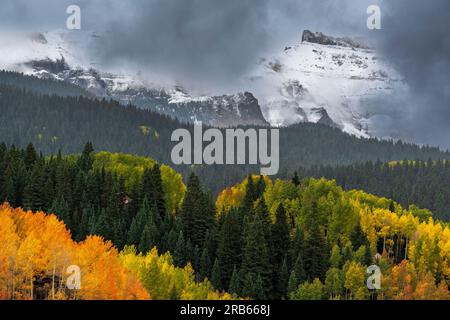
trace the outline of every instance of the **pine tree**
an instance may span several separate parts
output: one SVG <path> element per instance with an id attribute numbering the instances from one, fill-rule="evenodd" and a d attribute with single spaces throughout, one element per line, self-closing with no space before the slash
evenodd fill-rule
<path id="1" fill-rule="evenodd" d="M 295 171 L 294 174 L 293 179 L 292 177 L 292 182 L 295 186 L 299 186 L 300 185 L 300 181 L 297 171 Z"/>
<path id="2" fill-rule="evenodd" d="M 84 147 L 83 151 L 81 155 L 78 159 L 78 165 L 81 170 L 86 172 L 93 168 L 92 167 L 94 162 L 94 150 L 93 146 L 91 142 L 87 142 Z"/>
<path id="3" fill-rule="evenodd" d="M 199 203 L 202 197 L 202 192 L 200 187 L 200 183 L 197 176 L 193 172 L 188 179 L 187 189 L 180 213 L 180 218 L 182 222 L 183 231 L 187 239 L 192 238 L 193 234 L 193 230 L 195 211 L 199 210 Z"/>
<path id="4" fill-rule="evenodd" d="M 155 246 L 158 240 L 158 230 L 153 220 L 153 219 L 149 221 L 148 221 L 144 228 L 143 232 L 141 236 L 140 242 L 138 247 L 139 251 L 145 254 L 146 253 Z"/>
<path id="5" fill-rule="evenodd" d="M 278 299 L 283 299 L 286 297 L 286 293 L 289 279 L 289 271 L 287 261 L 287 257 L 285 256 L 282 263 L 281 268 L 279 272 L 277 272 L 278 276 L 275 279 L 275 293 L 276 293 L 275 297 Z"/>
<path id="6" fill-rule="evenodd" d="M 289 247 L 289 227 L 287 223 L 284 207 L 281 203 L 277 208 L 276 215 L 276 220 L 272 227 L 273 254 L 275 264 L 274 267 L 278 269 L 281 267 L 284 258 L 288 251 Z"/>
<path id="7" fill-rule="evenodd" d="M 31 143 L 29 143 L 26 148 L 25 153 L 24 161 L 26 169 L 29 170 L 31 170 L 38 159 L 38 156 L 36 151 L 34 147 Z"/>
<path id="8" fill-rule="evenodd" d="M 52 206 L 48 212 L 53 213 L 64 222 L 68 229 L 71 230 L 72 226 L 72 220 L 69 209 L 68 204 L 63 198 L 59 198 L 54 200 Z"/>
<path id="9" fill-rule="evenodd" d="M 287 291 L 288 295 L 293 292 L 297 290 L 298 286 L 298 278 L 294 270 L 292 270 L 289 277 Z"/>
<path id="10" fill-rule="evenodd" d="M 299 226 L 297 226 L 295 230 L 294 235 L 290 244 L 290 259 L 288 260 L 288 264 L 289 266 L 293 266 L 299 256 L 303 255 L 304 249 L 304 236 L 303 232 Z"/>
<path id="11" fill-rule="evenodd" d="M 203 194 L 198 177 L 193 172 L 188 181 L 186 194 L 182 206 L 180 216 L 182 223 L 183 229 L 186 239 L 190 239 L 194 246 L 203 246 L 207 232 L 213 225 L 215 217 L 215 213 L 214 202 L 210 195 Z"/>
<path id="12" fill-rule="evenodd" d="M 207 248 L 204 248 L 201 255 L 200 260 L 200 267 L 198 271 L 198 278 L 201 280 L 203 280 L 210 272 L 212 268 L 211 267 L 211 260 L 209 256 Z"/>
<path id="13" fill-rule="evenodd" d="M 155 164 L 152 169 L 152 180 L 154 187 L 154 194 L 153 198 L 154 198 L 155 205 L 162 220 L 166 215 L 166 206 L 163 187 L 162 179 L 161 175 L 160 166 L 157 164 Z"/>
<path id="14" fill-rule="evenodd" d="M 277 209 L 276 214 L 276 219 L 275 224 L 272 225 L 272 230 L 273 252 L 271 256 L 273 264 L 273 274 L 274 298 L 281 298 L 284 294 L 285 288 L 287 283 L 285 284 L 283 283 L 288 281 L 287 261 L 286 257 L 289 247 L 289 228 L 286 219 L 284 208 L 282 204 L 280 204 Z M 282 269 L 284 262 L 285 264 L 286 270 Z M 282 274 L 283 271 L 287 274 Z"/>
<path id="15" fill-rule="evenodd" d="M 112 215 L 108 213 L 106 209 L 102 208 L 98 217 L 98 219 L 95 226 L 95 229 L 94 233 L 105 238 L 107 240 L 112 240 L 114 237 L 114 222 L 111 216 Z"/>
<path id="16" fill-rule="evenodd" d="M 83 241 L 86 237 L 86 236 L 90 234 L 90 227 L 89 225 L 91 221 L 91 219 L 94 214 L 94 210 L 91 208 L 84 208 L 82 212 L 81 221 L 78 233 L 77 234 L 76 240 L 79 241 Z"/>
<path id="17" fill-rule="evenodd" d="M 155 206 L 156 207 L 161 219 L 164 219 L 166 214 L 166 206 L 163 187 L 161 173 L 159 165 L 155 164 L 152 168 L 145 168 L 142 178 L 141 195 L 143 201 L 144 196 L 147 198 L 151 206 Z"/>
<path id="18" fill-rule="evenodd" d="M 289 294 L 292 290 L 296 290 L 298 286 L 302 283 L 307 280 L 307 277 L 304 269 L 303 258 L 301 254 L 300 253 L 296 260 L 294 266 L 292 270 L 289 278 L 288 285 L 289 289 L 288 292 Z"/>
<path id="19" fill-rule="evenodd" d="M 256 188 L 254 184 L 252 175 L 248 175 L 247 182 L 245 190 L 245 195 L 243 201 L 243 206 L 244 212 L 248 212 L 252 209 L 254 201 L 257 199 L 257 192 Z"/>
<path id="20" fill-rule="evenodd" d="M 264 179 L 265 178 L 261 175 L 260 175 L 257 182 L 256 181 L 256 185 L 255 192 L 256 190 L 255 197 L 257 199 L 262 197 L 265 190 L 266 185 Z"/>
<path id="21" fill-rule="evenodd" d="M 271 280 L 272 270 L 271 266 L 268 246 L 262 222 L 257 215 L 255 218 L 246 229 L 245 241 L 244 245 L 242 265 L 242 274 L 245 281 L 256 281 L 257 277 L 260 276 L 262 280 L 264 293 L 266 294 L 271 291 Z M 247 283 L 244 286 L 248 292 L 253 284 Z"/>
<path id="22" fill-rule="evenodd" d="M 236 268 L 236 266 L 234 266 L 230 282 L 229 289 L 228 291 L 231 293 L 237 295 L 235 296 L 240 296 L 241 294 L 241 284 L 240 273 Z"/>
<path id="23" fill-rule="evenodd" d="M 244 276 L 242 294 L 245 297 L 250 297 L 256 300 L 262 300 L 266 299 L 267 292 L 266 291 L 264 287 L 264 282 L 260 274 L 248 273 Z"/>
<path id="24" fill-rule="evenodd" d="M 350 239 L 350 240 L 352 244 L 355 249 L 358 248 L 363 245 L 367 245 L 369 244 L 367 238 L 362 229 L 361 226 L 360 222 L 358 221 L 355 228 L 351 234 Z"/>
<path id="25" fill-rule="evenodd" d="M 185 266 L 186 262 L 186 246 L 183 231 L 180 231 L 178 237 L 175 249 L 173 253 L 174 265 L 180 267 L 181 267 Z"/>
<path id="26" fill-rule="evenodd" d="M 326 272 L 328 268 L 329 255 L 326 240 L 321 231 L 317 223 L 313 220 L 311 220 L 311 224 L 309 226 L 309 234 L 305 241 L 305 248 L 303 257 L 304 261 L 304 267 L 308 280 L 312 281 L 316 278 L 322 279 L 324 280 Z"/>
<path id="27" fill-rule="evenodd" d="M 27 184 L 24 191 L 24 200 L 23 200 L 25 208 L 37 211 L 46 209 L 44 206 L 44 201 L 42 191 L 43 191 L 43 187 L 45 180 L 43 173 L 43 169 L 40 164 L 36 163 L 33 167 L 30 175 L 28 179 Z"/>
<path id="28" fill-rule="evenodd" d="M 241 264 L 242 231 L 239 223 L 238 210 L 232 209 L 231 211 L 223 215 L 223 220 L 221 228 L 220 228 L 218 244 L 217 253 L 222 269 L 223 286 L 228 286 L 232 275 L 233 266 Z"/>
<path id="29" fill-rule="evenodd" d="M 145 227 L 151 216 L 151 211 L 149 202 L 146 197 L 145 197 L 141 208 L 136 215 L 133 220 L 130 227 L 128 232 L 127 243 L 133 245 L 138 246 L 141 240 L 141 236 Z"/>
<path id="30" fill-rule="evenodd" d="M 212 284 L 215 288 L 220 290 L 222 287 L 221 273 L 221 269 L 219 263 L 219 262 L 216 258 L 214 263 L 211 274 L 211 282 Z"/>

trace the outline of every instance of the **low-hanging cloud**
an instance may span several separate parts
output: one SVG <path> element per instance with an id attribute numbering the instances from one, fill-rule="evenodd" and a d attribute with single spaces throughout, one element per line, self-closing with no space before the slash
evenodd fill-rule
<path id="1" fill-rule="evenodd" d="M 92 56 L 104 69 L 119 69 L 137 71 L 150 80 L 175 82 L 194 90 L 220 94 L 245 89 L 239 81 L 259 58 L 273 52 L 279 52 L 285 47 L 299 42 L 303 29 L 311 29 L 338 36 L 364 35 L 387 60 L 401 73 L 410 89 L 407 97 L 398 96 L 395 100 L 380 100 L 385 109 L 392 109 L 396 117 L 391 123 L 385 118 L 374 124 L 380 135 L 395 134 L 407 140 L 450 147 L 450 0 L 420 0 L 340 0 L 226 0 L 134 0 L 130 1 L 110 0 L 3 0 L 0 12 L 0 28 L 42 31 L 65 27 L 66 14 L 65 10 L 69 4 L 78 4 L 82 10 L 82 31 L 94 31 L 101 36 L 97 44 L 89 49 Z M 380 4 L 382 16 L 382 30 L 371 31 L 366 28 L 366 8 L 372 4 Z"/>
<path id="2" fill-rule="evenodd" d="M 365 9 L 370 1 L 332 0 L 317 1 L 312 0 L 135 0 L 130 1 L 112 0 L 4 0 L 3 9 L 0 13 L 0 26 L 41 31 L 64 27 L 67 16 L 65 9 L 69 4 L 78 4 L 82 11 L 82 31 L 94 31 L 102 37 L 89 49 L 96 62 L 106 68 L 138 71 L 151 80 L 177 82 L 192 89 L 221 92 L 236 90 L 239 86 L 239 80 L 258 60 L 269 52 L 279 52 L 285 46 L 300 42 L 302 30 L 306 28 L 343 35 L 358 33 L 365 25 Z"/>
<path id="3" fill-rule="evenodd" d="M 239 80 L 261 57 L 275 48 L 277 52 L 294 41 L 299 42 L 304 28 L 308 28 L 347 33 L 358 25 L 365 28 L 365 14 L 364 0 L 357 5 L 360 10 L 354 10 L 349 0 L 340 1 L 286 0 L 282 1 L 270 0 L 182 0 L 153 0 L 151 1 L 131 1 L 122 10 L 125 14 L 114 14 L 106 24 L 104 41 L 95 54 L 103 62 L 113 66 L 124 64 L 137 66 L 139 70 L 151 78 L 169 78 L 193 89 L 221 92 L 236 90 L 239 86 Z"/>
<path id="4" fill-rule="evenodd" d="M 130 3 L 126 17 L 117 16 L 106 24 L 107 32 L 99 52 L 100 60 L 114 64 L 122 62 L 135 64 L 145 73 L 154 73 L 171 77 L 173 80 L 200 86 L 206 86 L 210 83 L 220 82 L 224 79 L 229 79 L 245 70 L 258 52 L 267 45 L 267 34 L 268 0 L 255 1 L 251 0 L 209 1 L 200 0 L 180 1 L 154 0 L 152 1 L 137 1 Z"/>
<path id="5" fill-rule="evenodd" d="M 377 36 L 377 43 L 379 51 L 384 55 L 403 76 L 410 89 L 409 96 L 402 100 L 403 105 L 391 104 L 392 108 L 404 108 L 408 110 L 404 118 L 396 119 L 386 133 L 394 132 L 405 139 L 427 144 L 437 144 L 445 148 L 450 148 L 450 0 L 419 1 L 397 0 L 385 3 L 382 29 Z"/>

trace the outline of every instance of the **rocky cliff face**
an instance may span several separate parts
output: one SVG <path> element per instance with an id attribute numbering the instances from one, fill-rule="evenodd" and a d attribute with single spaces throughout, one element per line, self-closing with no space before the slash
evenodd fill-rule
<path id="1" fill-rule="evenodd" d="M 75 84 L 87 90 L 100 98 L 112 98 L 124 104 L 131 104 L 176 118 L 183 122 L 201 121 L 207 125 L 222 127 L 245 125 L 254 125 L 263 126 L 268 124 L 262 113 L 257 99 L 250 92 L 243 92 L 229 95 L 213 96 L 192 96 L 181 87 L 171 87 L 145 83 L 134 77 L 103 72 L 97 69 L 94 64 L 88 63 L 74 54 L 76 52 L 73 38 L 68 40 L 66 32 L 60 31 L 45 34 L 41 33 L 35 33 L 23 39 L 21 43 L 15 45 L 21 54 L 17 56 L 0 59 L 0 66 L 9 70 L 19 71 L 45 78 L 50 78 Z"/>
<path id="2" fill-rule="evenodd" d="M 378 117 L 399 117 L 398 110 L 383 110 L 383 99 L 391 99 L 406 92 L 407 88 L 399 74 L 380 58 L 374 50 L 369 48 L 363 41 L 347 38 L 330 37 L 319 32 L 305 30 L 298 44 L 287 46 L 278 54 L 262 59 L 253 69 L 247 79 L 246 87 L 257 97 L 266 120 L 274 125 L 288 125 L 300 122 L 308 122 L 321 123 L 337 127 L 346 132 L 359 136 L 372 136 L 374 119 Z"/>
<path id="3" fill-rule="evenodd" d="M 346 47 L 364 49 L 369 49 L 368 45 L 364 43 L 362 39 L 356 40 L 358 39 L 354 39 L 347 37 L 341 37 L 343 38 L 328 36 L 320 32 L 313 32 L 309 30 L 305 30 L 302 35 L 302 42 L 315 43 L 321 45 L 328 45 Z"/>
<path id="4" fill-rule="evenodd" d="M 320 123 L 336 127 L 350 134 L 367 137 L 376 132 L 374 122 L 382 119 L 391 123 L 402 114 L 402 110 L 383 110 L 383 101 L 407 94 L 407 88 L 399 74 L 380 58 L 375 51 L 360 40 L 344 37 L 335 37 L 316 32 L 305 30 L 296 44 L 287 46 L 277 54 L 263 58 L 250 67 L 247 75 L 241 79 L 242 91 L 234 94 L 196 96 L 179 86 L 170 86 L 142 81 L 139 76 L 113 74 L 105 72 L 86 54 L 90 41 L 99 41 L 99 36 L 94 34 L 89 38 L 78 33 L 69 34 L 64 31 L 55 31 L 43 34 L 34 34 L 23 39 L 1 39 L 4 45 L 0 46 L 0 68 L 22 72 L 69 82 L 79 85 L 99 97 L 113 98 L 124 104 L 132 104 L 180 119 L 185 122 L 201 121 L 206 124 L 215 126 L 264 125 L 284 126 L 301 122 Z M 72 39 L 71 34 L 78 38 Z"/>

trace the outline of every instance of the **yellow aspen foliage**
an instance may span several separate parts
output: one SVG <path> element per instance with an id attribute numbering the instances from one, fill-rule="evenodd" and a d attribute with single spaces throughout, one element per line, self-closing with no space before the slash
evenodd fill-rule
<path id="1" fill-rule="evenodd" d="M 145 289 L 149 292 L 153 299 L 162 300 L 179 300 L 228 300 L 233 298 L 230 294 L 216 291 L 214 289 L 207 279 L 199 283 L 195 282 L 194 270 L 190 264 L 183 268 L 174 267 L 170 253 L 159 255 L 157 249 L 154 248 L 146 254 L 136 254 L 136 249 L 130 245 L 124 249 L 120 254 L 120 258 L 123 264 L 130 270 L 138 276 Z"/>
<path id="2" fill-rule="evenodd" d="M 232 187 L 224 189 L 218 196 L 216 202 L 217 214 L 219 215 L 227 211 L 232 208 L 236 208 L 242 205 L 245 196 L 245 192 L 248 182 L 248 177 L 242 181 L 243 182 Z M 271 186 L 273 181 L 267 176 L 262 176 L 266 186 Z M 253 180 L 254 182 L 258 180 L 260 176 L 258 175 L 252 175 Z"/>

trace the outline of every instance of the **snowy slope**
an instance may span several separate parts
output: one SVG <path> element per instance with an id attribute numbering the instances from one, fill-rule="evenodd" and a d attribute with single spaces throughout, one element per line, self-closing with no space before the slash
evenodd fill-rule
<path id="1" fill-rule="evenodd" d="M 136 75 L 121 75 L 104 72 L 92 57 L 87 56 L 89 46 L 97 44 L 100 37 L 93 33 L 74 33 L 62 30 L 26 35 L 0 33 L 0 68 L 53 78 L 77 84 L 98 96 L 113 98 L 125 104 L 129 103 L 189 122 L 199 121 L 216 126 L 249 125 L 265 125 L 269 123 L 276 126 L 282 126 L 300 122 L 313 122 L 334 126 L 357 136 L 370 136 L 376 134 L 375 119 L 389 124 L 389 120 L 403 115 L 396 110 L 383 110 L 383 99 L 392 99 L 407 92 L 406 86 L 398 73 L 377 56 L 376 52 L 359 40 L 347 38 L 335 38 L 319 33 L 304 31 L 301 42 L 289 47 L 272 56 L 256 62 L 250 73 L 243 80 L 242 93 L 214 96 L 194 96 L 179 86 L 170 86 L 160 83 L 148 83 Z"/>
<path id="2" fill-rule="evenodd" d="M 86 55 L 88 47 L 97 43 L 99 36 L 93 33 L 89 34 L 68 32 L 63 29 L 44 33 L 25 34 L 0 34 L 0 68 L 20 72 L 45 78 L 51 78 L 72 83 L 77 85 L 100 97 L 114 98 L 124 104 L 133 104 L 139 107 L 152 110 L 178 119 L 185 122 L 201 121 L 206 124 L 222 127 L 240 125 L 268 125 L 263 116 L 257 99 L 250 92 L 241 92 L 229 95 L 194 97 L 179 86 L 171 86 L 158 83 L 151 83 L 141 80 L 138 76 L 114 74 L 100 71 L 95 61 Z"/>
<path id="3" fill-rule="evenodd" d="M 287 125 L 298 122 L 316 122 L 324 120 L 323 116 L 327 115 L 338 127 L 347 132 L 359 136 L 366 136 L 370 135 L 371 118 L 386 111 L 377 107 L 377 100 L 381 97 L 385 98 L 406 90 L 405 86 L 399 74 L 378 57 L 374 51 L 354 40 L 346 38 L 332 38 L 319 33 L 313 33 L 305 31 L 302 38 L 302 42 L 290 47 L 286 47 L 282 53 L 260 61 L 248 77 L 248 90 L 252 91 L 258 98 L 266 119 L 273 125 Z"/>

